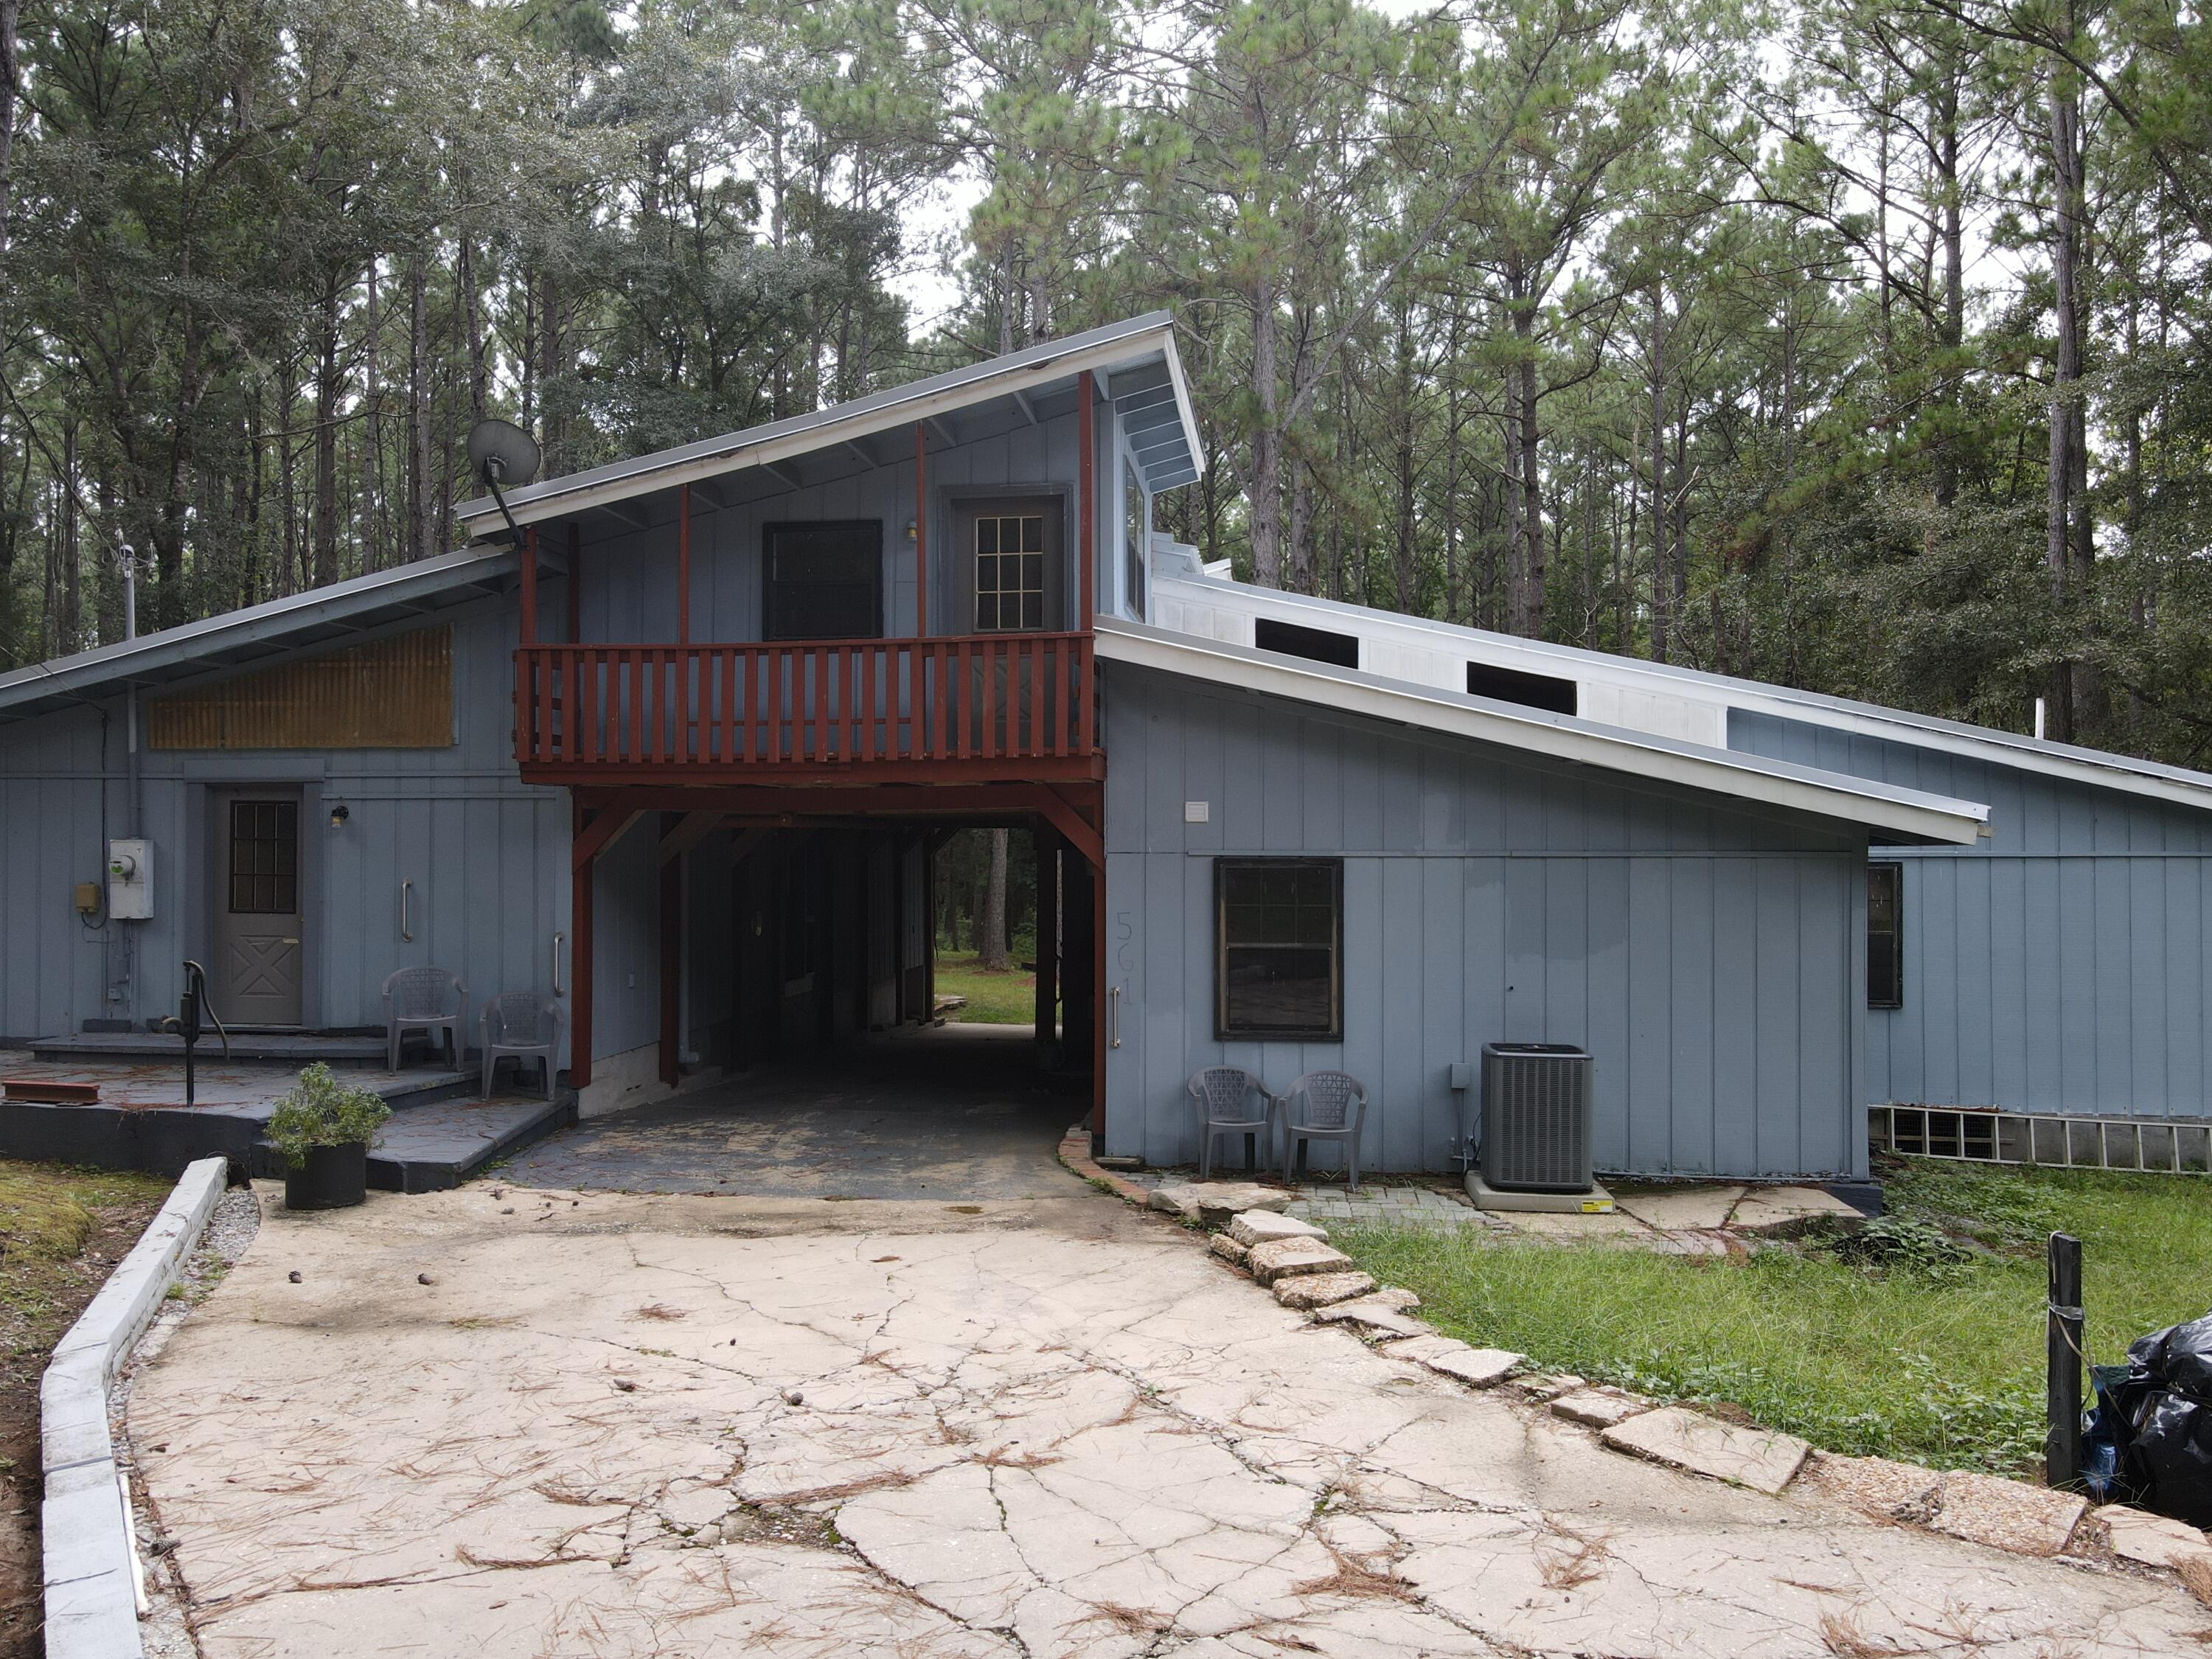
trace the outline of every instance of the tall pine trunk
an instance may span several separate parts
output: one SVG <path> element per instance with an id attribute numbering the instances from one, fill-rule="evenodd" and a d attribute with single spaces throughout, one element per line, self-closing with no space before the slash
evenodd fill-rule
<path id="1" fill-rule="evenodd" d="M 2054 70 L 2050 94 L 2050 137 L 2054 198 L 2051 258 L 2054 297 L 2055 345 L 2048 416 L 2049 437 L 2046 501 L 2046 575 L 2062 627 L 2070 633 L 2073 620 L 2067 613 L 2073 586 L 2074 495 L 2081 459 L 2076 453 L 2080 422 L 2081 347 L 2078 262 L 2080 258 L 2082 163 L 2078 97 L 2069 81 Z M 2075 733 L 2076 678 L 2070 653 L 2054 665 L 2052 691 L 2055 738 L 2071 742 Z"/>
<path id="2" fill-rule="evenodd" d="M 314 400 L 314 486 L 312 545 L 313 586 L 327 586 L 337 580 L 336 445 L 339 378 L 337 341 L 341 277 L 335 265 L 326 271 L 318 322 L 318 353 Z"/>
<path id="3" fill-rule="evenodd" d="M 979 949 L 980 966 L 986 970 L 1005 970 L 1009 965 L 1006 903 L 1010 831 L 1005 829 L 990 830 L 988 871 L 985 888 Z"/>

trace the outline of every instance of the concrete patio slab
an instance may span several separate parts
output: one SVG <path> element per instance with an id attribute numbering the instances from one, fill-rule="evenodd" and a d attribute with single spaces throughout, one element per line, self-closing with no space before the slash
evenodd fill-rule
<path id="1" fill-rule="evenodd" d="M 1717 1184 L 1703 1186 L 1674 1186 L 1626 1190 L 1614 1188 L 1617 1209 L 1660 1231 L 1711 1230 L 1723 1226 L 1747 1190 L 1741 1184 Z"/>
<path id="2" fill-rule="evenodd" d="M 1936 1514 L 1925 1523 L 1936 1530 L 1972 1541 L 2024 1554 L 2055 1556 L 2065 1549 L 2089 1505 L 2081 1496 L 1972 1472 L 1954 1471 L 1943 1474 L 1936 1495 Z"/>
<path id="3" fill-rule="evenodd" d="M 518 1182 L 578 1190 L 860 1200 L 1012 1200 L 1064 1195 L 1070 1178 L 1054 1154 L 1076 1106 L 1039 1075 L 1029 1026 L 951 1026 L 902 1030 L 864 1045 L 766 1065 L 660 1103 L 592 1119 L 544 1140 L 513 1158 L 505 1173 Z"/>
<path id="4" fill-rule="evenodd" d="M 1817 1188 L 1798 1186 L 1751 1188 L 1727 1220 L 1729 1231 L 1781 1236 L 1802 1231 L 1809 1227 L 1831 1224 L 1857 1225 L 1864 1218 L 1858 1208 Z"/>
<path id="5" fill-rule="evenodd" d="M 2172 1583 L 2012 1556 L 1886 1525 L 1795 1490 L 1773 1498 L 1619 1455 L 1499 1389 L 1476 1393 L 1309 1321 L 1216 1264 L 1189 1235 L 1065 1179 L 1058 1199 L 963 1203 L 542 1192 L 489 1184 L 305 1217 L 270 1207 L 252 1247 L 137 1378 L 126 1428 L 207 1659 L 358 1659 L 398 1651 L 507 1655 L 1002 1655 L 1561 1654 L 1810 1659 L 1847 1629 L 1876 1649 L 1927 1649 L 1926 1629 L 1971 1627 L 1989 1659 L 2188 1651 L 2204 1612 Z"/>

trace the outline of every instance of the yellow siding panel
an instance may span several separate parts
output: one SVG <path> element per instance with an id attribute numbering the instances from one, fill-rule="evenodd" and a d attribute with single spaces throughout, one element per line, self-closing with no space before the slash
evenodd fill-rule
<path id="1" fill-rule="evenodd" d="M 151 700 L 147 706 L 148 744 L 154 750 L 229 750 L 447 747 L 453 744 L 452 629 L 441 626 L 410 632 L 324 656 L 291 662 L 204 688 Z"/>

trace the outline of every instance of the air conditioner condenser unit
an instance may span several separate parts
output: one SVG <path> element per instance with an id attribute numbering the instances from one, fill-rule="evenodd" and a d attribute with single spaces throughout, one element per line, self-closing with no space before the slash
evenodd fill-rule
<path id="1" fill-rule="evenodd" d="M 1592 1133 L 1592 1057 L 1571 1044 L 1488 1043 L 1481 1050 L 1482 1118 L 1480 1164 L 1483 1180 L 1496 1190 L 1584 1194 L 1595 1188 Z"/>

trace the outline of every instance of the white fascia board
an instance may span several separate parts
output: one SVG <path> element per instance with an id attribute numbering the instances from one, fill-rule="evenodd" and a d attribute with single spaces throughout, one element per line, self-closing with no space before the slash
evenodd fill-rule
<path id="1" fill-rule="evenodd" d="M 1716 708 L 1770 715 L 2211 811 L 2212 775 L 1926 715 L 1670 665 L 1650 663 L 1586 648 L 1526 639 L 1306 595 L 1267 589 L 1212 574 L 1158 579 L 1191 584 L 1213 599 L 1247 601 L 1255 611 L 1332 616 L 1352 628 L 1383 629 L 1462 652 L 1472 659 L 1497 662 L 1502 658 L 1570 678 L 1706 700 Z"/>
<path id="2" fill-rule="evenodd" d="M 1177 408 L 1190 452 L 1193 480 L 1202 476 L 1206 466 L 1206 456 L 1185 374 L 1174 343 L 1172 325 L 1166 331 L 1164 353 Z"/>
<path id="3" fill-rule="evenodd" d="M 1097 658 L 1267 694 L 1764 805 L 1848 822 L 1919 841 L 1972 846 L 1989 818 L 1987 806 L 1726 750 L 1711 749 L 1468 696 L 1102 617 L 1095 626 Z"/>
<path id="4" fill-rule="evenodd" d="M 1025 364 L 1013 364 L 938 390 L 890 398 L 842 416 L 824 410 L 825 418 L 779 435 L 757 438 L 741 431 L 710 450 L 657 465 L 647 456 L 618 476 L 592 481 L 586 473 L 574 488 L 564 488 L 562 479 L 550 480 L 520 498 L 511 493 L 507 501 L 518 525 L 566 516 L 635 496 L 811 453 L 966 407 L 1164 354 L 1178 378 L 1171 325 L 1164 322 Z M 455 513 L 473 534 L 503 525 L 496 503 L 487 496 L 461 505 Z M 1194 455 L 1199 451 L 1196 424 L 1185 414 Z"/>

